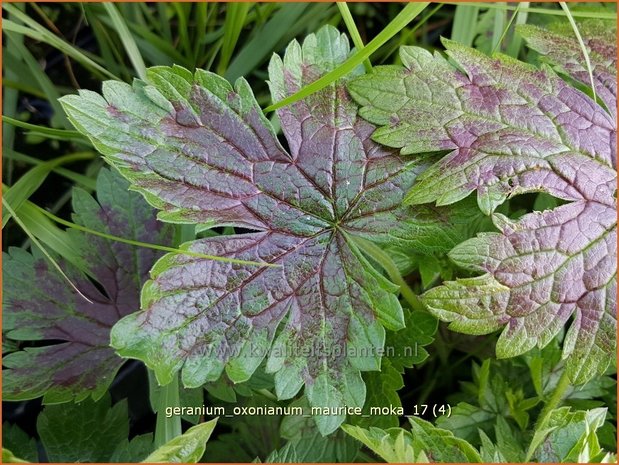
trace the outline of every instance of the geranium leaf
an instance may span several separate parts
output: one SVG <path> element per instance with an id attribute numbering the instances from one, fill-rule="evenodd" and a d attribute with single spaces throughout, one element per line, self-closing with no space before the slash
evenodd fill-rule
<path id="1" fill-rule="evenodd" d="M 129 433 L 128 405 L 126 398 L 112 406 L 110 394 L 106 394 L 96 403 L 91 398 L 79 403 L 62 405 L 47 405 L 37 419 L 37 431 L 39 435 L 47 457 L 50 462 L 107 462 L 113 455 L 117 445 L 125 441 Z"/>
<path id="2" fill-rule="evenodd" d="M 13 455 L 23 460 L 30 462 L 38 462 L 38 454 L 36 441 L 37 440 L 31 437 L 20 428 L 17 425 L 4 422 L 2 426 L 2 436 L 3 446 L 10 450 Z M 6 463 L 10 463 L 5 460 L 2 460 Z"/>
<path id="3" fill-rule="evenodd" d="M 602 100 L 613 117 L 616 118 L 617 74 L 616 35 L 616 29 L 612 23 L 591 20 L 579 23 L 578 27 L 588 52 L 593 74 L 593 80 L 597 96 Z M 518 25 L 518 31 L 525 39 L 529 47 L 543 55 L 544 60 L 553 66 L 558 71 L 566 74 L 587 87 L 592 86 L 583 53 L 571 27 L 563 23 L 551 31 L 532 25 Z"/>
<path id="4" fill-rule="evenodd" d="M 453 203 L 476 190 L 481 211 L 491 215 L 499 233 L 484 233 L 457 246 L 449 255 L 458 265 L 485 274 L 448 283 L 427 292 L 422 299 L 439 318 L 452 322 L 450 328 L 472 334 L 485 334 L 506 326 L 496 347 L 498 357 L 516 356 L 536 346 L 544 347 L 574 315 L 563 347 L 570 379 L 580 384 L 605 370 L 615 355 L 616 339 L 616 141 L 616 121 L 601 106 L 546 68 L 541 70 L 505 56 L 491 57 L 446 40 L 447 53 L 460 70 L 441 56 L 415 47 L 402 47 L 403 67 L 385 67 L 353 81 L 348 88 L 363 106 L 361 112 L 370 122 L 381 125 L 372 138 L 407 154 L 446 150 L 451 152 L 424 173 L 407 196 L 408 203 L 436 202 L 437 206 Z M 493 211 L 508 198 L 525 192 L 544 192 L 569 202 L 551 210 L 529 213 L 514 221 Z M 606 44 L 616 55 L 615 42 Z"/>
<path id="5" fill-rule="evenodd" d="M 413 441 L 410 432 L 401 428 L 394 428 L 384 429 L 373 427 L 366 429 L 359 426 L 345 424 L 341 427 L 346 433 L 361 442 L 373 452 L 388 463 L 415 463 L 424 462 L 424 460 L 418 460 L 419 455 L 413 447 Z"/>
<path id="6" fill-rule="evenodd" d="M 287 440 L 289 444 L 293 446 L 299 463 L 341 463 L 354 462 L 360 447 L 359 443 L 340 430 L 328 436 L 323 437 L 310 415 L 288 415 L 283 417 L 279 426 L 280 437 Z M 306 397 L 302 396 L 291 403 L 289 407 L 300 407 L 305 412 L 309 412 L 310 408 Z"/>
<path id="7" fill-rule="evenodd" d="M 125 439 L 119 443 L 118 443 L 111 457 L 108 459 L 110 463 L 117 463 L 121 462 L 128 463 L 135 463 L 140 461 L 147 457 L 154 447 L 152 433 L 149 433 L 133 437 L 131 440 Z"/>
<path id="8" fill-rule="evenodd" d="M 103 292 L 74 267 L 65 262 L 64 269 L 91 303 L 69 287 L 57 271 L 39 254 L 33 255 L 15 247 L 7 254 L 3 254 L 3 266 L 5 277 L 3 299 L 3 329 L 6 337 L 18 341 L 35 341 L 58 340 L 66 342 L 29 348 L 4 356 L 3 388 L 5 400 L 22 400 L 44 396 L 44 402 L 53 403 L 82 400 L 90 396 L 97 400 L 104 394 L 123 362 L 109 345 L 111 327 L 122 317 L 139 309 L 139 291 L 159 252 L 150 249 L 138 248 L 75 231 L 70 231 L 92 279 L 97 281 Z M 138 195 L 127 190 L 128 184 L 119 174 L 103 169 L 97 179 L 97 201 L 84 191 L 76 188 L 73 193 L 74 222 L 101 232 L 158 244 L 168 244 L 172 238 L 171 227 L 155 221 L 153 209 Z"/>
<path id="9" fill-rule="evenodd" d="M 435 427 L 430 422 L 414 417 L 410 417 L 411 431 L 400 428 L 389 428 L 385 430 L 374 427 L 367 429 L 346 424 L 342 427 L 345 432 L 361 442 L 387 462 L 394 463 L 474 463 L 482 462 L 478 451 L 466 441 L 456 437 L 449 431 Z"/>
<path id="10" fill-rule="evenodd" d="M 552 411 L 542 424 L 540 424 L 531 441 L 529 452 L 539 462 L 558 462 L 588 463 L 595 460 L 591 460 L 602 452 L 596 432 L 603 425 L 607 412 L 607 408 L 600 408 L 584 411 L 571 411 L 569 407 L 563 407 Z"/>
<path id="11" fill-rule="evenodd" d="M 482 462 L 478 452 L 471 444 L 464 440 L 455 436 L 449 431 L 436 427 L 429 422 L 416 417 L 408 417 L 411 424 L 411 434 L 413 438 L 413 446 L 416 450 L 420 450 L 424 451 L 430 462 L 455 463 L 473 463 Z"/>
<path id="12" fill-rule="evenodd" d="M 218 422 L 226 432 L 218 434 L 208 445 L 208 462 L 217 463 L 232 461 L 239 463 L 247 463 L 259 457 L 263 459 L 280 444 L 279 428 L 282 417 L 274 415 L 248 415 L 234 416 L 222 416 Z M 279 404 L 257 393 L 247 397 L 239 397 L 234 407 L 247 408 L 263 407 L 274 408 Z M 217 406 L 225 405 L 213 398 L 210 403 Z M 312 426 L 316 429 L 316 425 L 312 422 Z"/>
<path id="13" fill-rule="evenodd" d="M 394 330 L 403 326 L 402 310 L 395 294 L 398 289 L 371 266 L 350 237 L 357 234 L 380 244 L 400 243 L 417 247 L 421 253 L 442 252 L 458 241 L 457 222 L 466 223 L 468 214 L 429 206 L 402 207 L 401 200 L 425 164 L 380 147 L 369 139 L 374 127 L 357 116 L 357 108 L 347 94 L 344 79 L 277 112 L 291 151 L 290 155 L 281 147 L 269 122 L 264 118 L 245 79 L 239 79 L 234 87 L 217 75 L 200 70 L 193 74 L 180 67 L 149 69 L 147 82 L 136 81 L 132 87 L 118 82 L 105 82 L 102 96 L 88 91 L 61 99 L 70 119 L 151 203 L 162 210 L 158 217 L 170 221 L 244 227 L 258 232 L 197 240 L 188 246 L 191 250 L 244 259 L 260 260 L 279 267 L 240 266 L 176 255 L 165 256 L 154 268 L 142 296 L 142 312 L 125 318 L 114 327 L 111 344 L 124 356 L 141 359 L 154 370 L 160 383 L 166 383 L 182 368 L 182 382 L 189 388 L 218 379 L 224 369 L 233 382 L 246 381 L 270 350 L 266 369 L 275 375 L 275 391 L 282 400 L 293 397 L 305 383 L 309 403 L 321 407 L 362 406 L 366 394 L 360 371 L 380 369 L 380 358 L 374 350 L 384 345 L 385 327 Z M 341 64 L 349 54 L 348 41 L 333 28 L 327 27 L 307 37 L 302 46 L 292 41 L 283 59 L 274 55 L 269 70 L 273 101 L 278 101 Z M 344 419 L 343 415 L 317 416 L 322 434 L 334 431 Z"/>
<path id="14" fill-rule="evenodd" d="M 366 415 L 350 418 L 349 422 L 357 426 L 387 428 L 399 425 L 399 418 L 394 415 L 368 415 L 373 407 L 383 408 L 388 407 L 398 408 L 403 406 L 397 391 L 405 386 L 403 375 L 406 368 L 410 368 L 425 361 L 429 355 L 424 347 L 432 343 L 438 326 L 438 320 L 427 312 L 404 310 L 406 328 L 394 332 L 390 331 L 386 335 L 385 354 L 382 360 L 380 372 L 366 372 L 363 377 L 366 384 L 367 394 L 363 411 Z"/>

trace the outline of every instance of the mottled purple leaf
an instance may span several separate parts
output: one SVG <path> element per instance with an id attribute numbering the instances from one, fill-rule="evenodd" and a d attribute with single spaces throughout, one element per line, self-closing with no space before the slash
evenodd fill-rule
<path id="1" fill-rule="evenodd" d="M 577 24 L 587 50 L 592 69 L 593 81 L 597 95 L 606 106 L 611 115 L 616 119 L 617 80 L 616 26 L 608 21 L 598 21 L 590 20 Z M 545 60 L 559 71 L 566 74 L 587 87 L 591 87 L 591 81 L 584 55 L 572 28 L 567 24 L 562 24 L 551 31 L 532 25 L 520 25 L 517 30 L 525 39 L 528 45 L 544 56 Z"/>
<path id="2" fill-rule="evenodd" d="M 70 231 L 80 248 L 79 253 L 85 262 L 91 277 L 99 283 L 101 290 L 69 263 L 63 263 L 63 269 L 91 303 L 75 292 L 40 253 L 31 254 L 22 249 L 12 247 L 8 254 L 3 254 L 3 328 L 6 337 L 18 341 L 40 341 L 37 345 L 3 356 L 3 400 L 21 400 L 44 396 L 44 402 L 51 403 L 65 402 L 71 400 L 80 401 L 90 396 L 99 399 L 106 391 L 123 362 L 109 345 L 111 327 L 122 317 L 139 309 L 140 289 L 158 254 L 150 249 L 135 247 L 79 232 Z M 104 168 L 97 179 L 97 201 L 84 191 L 76 188 L 73 193 L 74 221 L 91 229 L 145 242 L 164 244 L 171 241 L 171 228 L 155 220 L 154 211 L 140 196 L 127 190 L 129 184 L 117 174 Z"/>
<path id="3" fill-rule="evenodd" d="M 568 358 L 567 366 L 572 382 L 581 383 L 604 371 L 616 354 L 616 120 L 601 106 L 546 68 L 541 70 L 505 56 L 491 57 L 446 40 L 447 55 L 456 63 L 458 69 L 441 56 L 415 47 L 402 47 L 403 67 L 383 67 L 350 83 L 351 94 L 364 106 L 359 112 L 371 122 L 382 126 L 372 135 L 375 140 L 408 154 L 443 150 L 451 152 L 420 176 L 405 200 L 412 204 L 435 202 L 438 206 L 453 203 L 476 190 L 481 210 L 492 216 L 499 233 L 484 233 L 457 246 L 449 255 L 457 264 L 483 274 L 478 277 L 448 282 L 427 292 L 422 299 L 434 314 L 451 323 L 450 328 L 472 334 L 485 334 L 504 327 L 496 348 L 498 357 L 516 356 L 536 346 L 544 347 L 573 316 L 564 344 L 564 357 Z M 493 211 L 509 197 L 526 192 L 545 192 L 569 202 L 552 210 L 529 213 L 514 221 Z M 604 44 L 616 55 L 615 43 Z"/>
<path id="4" fill-rule="evenodd" d="M 294 397 L 304 384 L 310 404 L 322 407 L 363 406 L 366 390 L 359 371 L 379 369 L 386 329 L 403 327 L 402 310 L 395 294 L 398 289 L 369 264 L 351 238 L 360 235 L 383 245 L 398 244 L 426 253 L 446 251 L 459 240 L 458 228 L 469 221 L 475 210 L 442 209 L 428 206 L 406 207 L 400 201 L 426 163 L 406 158 L 369 140 L 374 127 L 359 117 L 342 81 L 277 112 L 292 153 L 284 151 L 243 78 L 233 87 L 220 76 L 200 70 L 193 74 L 182 68 L 150 68 L 146 82 L 137 81 L 132 87 L 118 82 L 104 82 L 103 97 L 88 91 L 61 99 L 70 119 L 152 204 L 161 209 L 160 218 L 170 221 L 251 227 L 254 233 L 205 239 L 188 244 L 189 249 L 215 255 L 268 262 L 278 267 L 241 266 L 176 255 L 165 256 L 154 268 L 142 294 L 142 312 L 121 320 L 112 332 L 112 344 L 124 356 L 144 360 L 163 384 L 182 368 L 182 382 L 190 388 L 219 378 L 224 370 L 233 382 L 246 381 L 265 357 L 267 370 L 275 375 L 276 394 L 282 399 Z M 274 101 L 289 95 L 339 65 L 349 54 L 348 41 L 333 28 L 324 28 L 301 44 L 291 42 L 283 59 L 274 55 L 269 68 L 270 85 Z M 332 432 L 345 418 L 341 415 L 318 417 L 321 433 Z"/>

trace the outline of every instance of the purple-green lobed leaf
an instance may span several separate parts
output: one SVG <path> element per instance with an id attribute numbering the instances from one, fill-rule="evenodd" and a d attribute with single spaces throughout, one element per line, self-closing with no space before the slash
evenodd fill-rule
<path id="1" fill-rule="evenodd" d="M 379 127 L 372 138 L 390 147 L 401 148 L 402 155 L 445 150 L 451 152 L 421 175 L 405 199 L 409 204 L 434 203 L 447 206 L 476 190 L 480 210 L 491 215 L 499 233 L 483 233 L 455 247 L 449 255 L 458 264 L 482 275 L 450 282 L 424 293 L 423 301 L 437 317 L 450 322 L 450 328 L 470 334 L 485 334 L 505 327 L 495 348 L 499 357 L 517 356 L 536 346 L 544 347 L 573 317 L 562 348 L 571 380 L 579 384 L 604 371 L 616 355 L 616 140 L 614 63 L 609 59 L 616 56 L 616 45 L 599 34 L 587 41 L 590 48 L 601 52 L 593 58 L 600 95 L 611 113 L 547 68 L 540 69 L 499 54 L 493 58 L 450 41 L 443 41 L 453 64 L 441 56 L 416 47 L 401 48 L 402 66 L 382 67 L 349 83 L 349 91 L 362 106 L 360 114 Z M 529 43 L 550 56 L 550 60 L 586 84 L 576 40 L 531 28 L 525 30 Z M 531 212 L 514 221 L 493 211 L 511 196 L 529 192 L 545 192 L 568 202 L 562 206 L 541 212 Z"/>
<path id="2" fill-rule="evenodd" d="M 26 348 L 3 356 L 3 391 L 5 400 L 22 400 L 44 396 L 45 403 L 58 403 L 72 400 L 80 401 L 90 397 L 96 400 L 103 396 L 123 362 L 109 345 L 111 327 L 121 318 L 139 309 L 140 289 L 158 253 L 150 249 L 138 248 L 80 232 L 71 231 L 91 278 L 97 281 L 101 290 L 73 266 L 64 261 L 63 269 L 90 302 L 74 291 L 40 253 L 31 254 L 19 248 L 12 248 L 3 258 L 4 291 L 3 296 L 3 324 L 4 336 L 16 341 L 38 341 L 38 346 Z M 150 243 L 164 244 L 172 241 L 171 227 L 155 221 L 153 209 L 138 195 L 127 190 L 129 184 L 117 173 L 102 169 L 97 180 L 97 201 L 84 191 L 76 188 L 73 192 L 74 222 L 98 231 Z"/>
<path id="3" fill-rule="evenodd" d="M 617 78 L 616 27 L 607 22 L 590 20 L 577 24 L 584 41 L 592 68 L 593 82 L 597 95 L 614 118 L 616 118 Z M 542 54 L 544 60 L 554 67 L 559 72 L 566 74 L 584 86 L 591 87 L 591 80 L 583 52 L 570 26 L 566 24 L 561 23 L 553 31 L 530 25 L 518 25 L 518 31 L 525 39 L 529 47 Z"/>
<path id="4" fill-rule="evenodd" d="M 396 296 L 397 288 L 372 267 L 350 237 L 359 235 L 382 245 L 399 244 L 416 248 L 422 253 L 445 252 L 457 242 L 459 225 L 466 224 L 474 210 L 402 206 L 402 198 L 426 164 L 402 156 L 371 141 L 374 126 L 360 118 L 342 80 L 277 112 L 291 152 L 283 149 L 243 78 L 233 86 L 217 75 L 198 69 L 194 74 L 180 67 L 149 69 L 146 82 L 136 81 L 133 86 L 117 82 L 105 82 L 102 96 L 88 91 L 61 99 L 69 118 L 160 212 L 161 220 L 250 228 L 256 232 L 197 240 L 186 245 L 192 251 L 280 265 L 268 268 L 217 262 L 180 255 L 166 255 L 156 264 L 142 294 L 142 311 L 121 320 L 112 331 L 112 344 L 122 356 L 141 359 L 154 370 L 160 383 L 166 383 L 181 369 L 184 386 L 193 387 L 218 379 L 224 370 L 233 382 L 245 382 L 265 358 L 267 371 L 275 374 L 275 390 L 280 399 L 292 398 L 304 386 L 310 405 L 321 407 L 364 406 L 365 388 L 360 372 L 379 369 L 386 328 L 396 330 L 403 326 L 402 310 Z M 343 63 L 349 53 L 348 41 L 333 28 L 326 27 L 300 44 L 293 40 L 283 58 L 274 55 L 268 68 L 273 101 L 279 101 Z M 345 418 L 341 414 L 317 418 L 322 434 L 334 431 Z"/>

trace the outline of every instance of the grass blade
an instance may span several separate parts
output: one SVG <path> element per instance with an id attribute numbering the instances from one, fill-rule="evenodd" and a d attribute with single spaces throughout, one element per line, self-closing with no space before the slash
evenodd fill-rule
<path id="1" fill-rule="evenodd" d="M 150 61 L 159 65 L 172 64 L 178 64 L 189 67 L 190 63 L 175 47 L 172 41 L 169 42 L 159 36 L 143 25 L 131 22 L 127 22 L 128 29 L 136 35 L 134 39 L 143 56 L 150 60 Z M 111 25 L 111 20 L 106 16 L 96 17 L 102 24 Z"/>
<path id="2" fill-rule="evenodd" d="M 146 67 L 136 43 L 127 25 L 119 13 L 116 7 L 113 3 L 109 3 L 105 2 L 103 5 L 111 19 L 114 26 L 124 46 L 128 56 L 138 77 L 143 80 L 146 76 Z"/>
<path id="3" fill-rule="evenodd" d="M 473 8 L 503 9 L 513 11 L 518 7 L 510 5 L 499 5 L 492 3 L 472 2 L 464 4 L 460 2 L 442 2 L 445 4 Z M 576 12 L 571 12 L 573 17 L 610 20 L 616 20 L 618 16 L 614 13 L 583 11 L 578 11 Z M 564 11 L 547 8 L 524 7 L 519 9 L 522 12 L 532 13 L 557 16 L 567 16 Z"/>
<path id="4" fill-rule="evenodd" d="M 219 62 L 217 69 L 218 74 L 223 75 L 227 69 L 231 58 L 245 23 L 249 9 L 254 5 L 251 3 L 226 3 L 226 14 L 224 24 L 224 33 Z"/>
<path id="5" fill-rule="evenodd" d="M 19 210 L 22 205 L 43 183 L 51 171 L 55 168 L 64 164 L 79 161 L 87 160 L 95 158 L 94 152 L 80 152 L 59 157 L 55 159 L 43 163 L 31 169 L 27 172 L 13 185 L 4 193 L 5 198 L 14 210 Z M 9 211 L 3 211 L 2 218 L 2 228 L 4 228 L 10 217 Z"/>
<path id="6" fill-rule="evenodd" d="M 180 38 L 178 42 L 180 47 L 183 51 L 185 59 L 188 60 L 193 56 L 192 51 L 192 46 L 188 31 L 189 30 L 188 23 L 188 7 L 191 8 L 191 3 L 187 4 L 176 2 L 171 3 L 177 18 L 178 22 L 177 30 Z"/>
<path id="7" fill-rule="evenodd" d="M 57 139 L 62 140 L 71 140 L 78 139 L 87 142 L 83 135 L 77 131 L 71 130 L 56 129 L 45 126 L 36 125 L 18 120 L 7 116 L 2 116 L 2 121 L 15 127 L 26 129 L 35 134 Z"/>
<path id="8" fill-rule="evenodd" d="M 14 6 L 10 4 L 4 3 L 3 8 L 8 12 L 15 15 L 17 19 L 25 24 L 24 26 L 14 21 L 7 19 L 3 20 L 3 31 L 8 31 L 27 36 L 31 38 L 45 43 L 59 50 L 65 54 L 73 58 L 84 66 L 92 70 L 98 76 L 103 76 L 114 79 L 119 80 L 118 77 L 111 73 L 104 67 L 90 58 L 82 51 L 73 45 L 58 37 L 28 16 L 20 11 Z"/>
<path id="9" fill-rule="evenodd" d="M 475 35 L 479 11 L 479 7 L 470 7 L 467 5 L 459 5 L 456 7 L 451 34 L 451 39 L 467 46 L 472 46 Z"/>
<path id="10" fill-rule="evenodd" d="M 17 115 L 17 111 L 19 100 L 19 94 L 18 89 L 11 88 L 7 83 L 8 80 L 22 81 L 20 74 L 14 66 L 21 65 L 21 57 L 13 49 L 11 54 L 4 46 L 2 49 L 4 59 L 3 68 L 4 73 L 3 78 L 4 78 L 2 92 L 2 108 L 3 114 L 13 117 Z M 15 138 L 15 128 L 4 122 L 2 124 L 2 132 L 3 138 L 2 145 L 3 151 L 7 149 L 11 150 L 14 146 Z M 2 175 L 12 183 L 13 164 L 10 160 L 3 168 Z M 13 38 L 23 46 L 23 37 Z M 19 5 L 18 8 L 23 9 L 25 5 Z M 9 20 L 14 15 L 8 15 Z"/>
<path id="11" fill-rule="evenodd" d="M 50 263 L 60 274 L 75 291 L 78 294 L 88 302 L 94 303 L 82 293 L 64 272 L 57 262 L 53 258 L 49 252 L 43 246 L 34 235 L 10 206 L 5 197 L 2 197 L 2 205 L 9 213 L 28 236 L 34 245 L 36 245 Z"/>
<path id="12" fill-rule="evenodd" d="M 44 93 L 54 112 L 51 121 L 52 125 L 68 128 L 72 127 L 65 115 L 58 101 L 61 95 L 45 72 L 41 67 L 40 63 L 36 60 L 32 54 L 23 43 L 22 37 L 15 33 L 5 31 L 6 36 L 10 45 L 25 63 L 29 72 Z"/>
<path id="13" fill-rule="evenodd" d="M 172 43 L 173 41 L 170 25 L 169 16 L 167 13 L 168 7 L 169 9 L 169 4 L 161 2 L 156 3 L 159 18 L 161 27 L 160 30 L 164 38 L 167 42 Z"/>
<path id="14" fill-rule="evenodd" d="M 71 236 L 65 231 L 59 228 L 44 215 L 39 212 L 38 206 L 27 200 L 21 207 L 18 212 L 21 220 L 37 239 L 65 259 L 84 272 L 88 273 L 87 267 L 81 258 L 77 253 L 78 248 Z"/>
<path id="15" fill-rule="evenodd" d="M 96 181 L 88 176 L 60 167 L 54 167 L 52 171 L 68 179 L 90 191 L 96 190 Z M 37 166 L 48 162 L 11 150 L 4 150 L 3 157 L 8 160 L 18 161 Z"/>
<path id="16" fill-rule="evenodd" d="M 592 68 L 588 51 L 586 46 L 583 40 L 577 25 L 572 14 L 567 5 L 566 2 L 559 2 L 560 6 L 564 10 L 577 39 L 585 59 L 587 70 L 589 75 L 593 98 L 597 102 L 597 98 Z"/>
<path id="17" fill-rule="evenodd" d="M 273 267 L 279 267 L 280 265 L 263 262 L 250 261 L 225 257 L 203 254 L 182 248 L 176 248 L 143 242 L 132 240 L 97 231 L 91 229 L 71 222 L 58 217 L 44 209 L 36 206 L 40 213 L 52 220 L 67 227 L 91 234 L 113 241 L 124 243 L 130 245 L 179 254 L 217 261 L 245 265 Z"/>
<path id="18" fill-rule="evenodd" d="M 364 49 L 364 45 L 351 13 L 346 2 L 335 2 L 338 8 L 353 42 L 353 43 L 358 50 Z M 367 59 L 363 63 L 367 73 L 372 70 L 371 60 Z"/>
<path id="19" fill-rule="evenodd" d="M 514 34 L 509 45 L 506 52 L 509 55 L 513 57 L 518 58 L 520 51 L 522 43 L 522 39 L 519 34 Z M 531 2 L 523 2 L 518 4 L 518 11 L 513 13 L 516 17 L 515 24 L 517 25 L 526 24 L 528 17 L 528 11 L 522 11 L 528 8 Z"/>
<path id="20" fill-rule="evenodd" d="M 391 47 L 384 55 L 381 60 L 381 64 L 385 63 L 389 57 L 399 50 L 400 46 L 407 44 L 410 39 L 414 38 L 415 34 L 421 27 L 425 25 L 430 18 L 439 10 L 443 7 L 443 3 L 439 3 L 422 18 L 395 43 Z"/>
<path id="21" fill-rule="evenodd" d="M 209 3 L 201 2 L 196 4 L 196 24 L 195 29 L 196 33 L 194 39 L 195 44 L 194 49 L 193 61 L 198 67 L 199 60 L 205 53 L 206 43 L 201 40 L 206 32 L 209 15 L 209 10 L 210 6 L 212 9 L 216 8 L 216 4 L 212 7 Z"/>
<path id="22" fill-rule="evenodd" d="M 492 50 L 494 51 L 498 49 L 515 16 L 513 13 L 509 22 L 506 27 L 506 15 L 507 11 L 504 9 L 497 9 L 494 13 L 494 20 L 492 36 Z M 505 3 L 500 3 L 503 5 Z"/>
<path id="23" fill-rule="evenodd" d="M 128 71 L 124 65 L 122 52 L 117 45 L 111 36 L 112 32 L 110 27 L 106 27 L 105 23 L 111 19 L 105 14 L 99 13 L 94 4 L 83 4 L 84 13 L 86 20 L 90 26 L 96 40 L 101 57 L 110 71 L 119 76 L 121 76 Z"/>
<path id="24" fill-rule="evenodd" d="M 289 3 L 282 6 L 265 25 L 261 27 L 248 43 L 244 46 L 232 61 L 224 75 L 228 80 L 233 81 L 239 77 L 247 74 L 257 67 L 286 35 L 290 29 L 290 25 L 296 22 L 308 8 L 307 3 Z"/>
<path id="25" fill-rule="evenodd" d="M 304 87 L 294 94 L 268 107 L 263 111 L 267 112 L 272 111 L 300 100 L 315 92 L 319 91 L 333 82 L 349 73 L 375 52 L 386 42 L 397 34 L 419 14 L 425 9 L 429 2 L 421 2 L 419 3 L 408 3 L 396 17 L 371 41 L 364 48 L 359 50 L 338 67 L 312 83 Z"/>
<path id="26" fill-rule="evenodd" d="M 493 33 L 493 46 L 492 50 L 491 55 L 495 53 L 500 47 L 506 35 L 514 21 L 520 13 L 519 13 L 518 8 L 512 15 L 506 26 L 504 27 L 500 37 L 497 35 L 498 29 L 496 21 L 495 24 L 495 29 Z M 519 3 L 518 7 L 521 5 Z M 504 22 L 504 17 L 503 20 Z"/>

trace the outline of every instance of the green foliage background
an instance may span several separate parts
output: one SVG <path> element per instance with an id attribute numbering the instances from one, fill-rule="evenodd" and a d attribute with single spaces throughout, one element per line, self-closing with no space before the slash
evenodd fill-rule
<path id="1" fill-rule="evenodd" d="M 213 431 L 192 430 L 183 439 L 194 455 L 175 455 L 182 447 L 167 443 L 202 418 L 166 419 L 159 408 L 167 402 L 215 405 L 277 405 L 268 374 L 257 373 L 248 384 L 232 387 L 225 379 L 194 392 L 174 385 L 158 390 L 142 365 L 131 360 L 123 367 L 103 400 L 43 406 L 39 400 L 3 403 L 3 446 L 12 452 L 3 458 L 33 461 L 140 461 L 153 451 L 153 445 L 169 444 L 157 457 L 207 461 L 377 461 L 472 460 L 497 461 L 601 459 L 583 456 L 583 449 L 616 451 L 616 384 L 613 372 L 582 387 L 564 389 L 561 406 L 545 419 L 553 431 L 541 437 L 539 420 L 561 379 L 560 337 L 547 347 L 506 361 L 493 358 L 496 335 L 474 337 L 457 334 L 416 314 L 411 336 L 425 347 L 415 360 L 386 360 L 381 374 L 367 374 L 368 400 L 402 405 L 408 414 L 421 405 L 451 406 L 451 415 L 420 414 L 421 420 L 390 417 L 360 420 L 324 439 L 311 423 L 292 418 L 221 418 Z M 161 3 L 55 3 L 3 4 L 3 198 L 22 223 L 13 221 L 6 206 L 3 210 L 3 251 L 12 245 L 26 249 L 39 245 L 71 262 L 80 260 L 63 226 L 49 220 L 38 206 L 70 221 L 72 187 L 78 186 L 92 193 L 103 162 L 91 146 L 70 124 L 56 99 L 79 89 L 99 90 L 102 79 L 130 81 L 152 65 L 177 65 L 214 71 L 231 81 L 246 76 L 262 109 L 272 104 L 266 83 L 266 66 L 272 53 L 281 53 L 288 43 L 330 24 L 349 34 L 358 48 L 378 37 L 384 38 L 363 65 L 398 63 L 398 46 L 415 45 L 439 51 L 441 35 L 489 54 L 498 51 L 537 64 L 537 55 L 525 49 L 513 26 L 524 23 L 543 25 L 568 19 L 557 3 L 505 3 L 475 4 L 433 3 L 395 24 L 405 5 L 397 3 L 244 3 Z M 414 257 L 391 257 L 416 294 L 457 273 L 448 262 L 417 262 Z M 521 196 L 503 205 L 503 213 L 513 216 L 550 207 L 555 200 L 541 194 Z M 616 20 L 615 4 L 606 3 L 569 4 L 573 17 Z M 448 451 L 442 456 L 429 457 L 417 451 L 431 447 Z M 528 455 L 530 443 L 545 443 L 544 454 Z M 3 338 L 3 354 L 25 346 Z M 390 334 L 395 345 L 403 335 Z M 601 421 L 599 408 L 609 408 Z M 273 112 L 267 116 L 278 126 Z M 179 227 L 178 238 L 187 233 Z"/>

